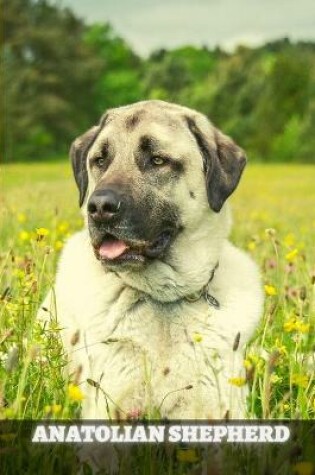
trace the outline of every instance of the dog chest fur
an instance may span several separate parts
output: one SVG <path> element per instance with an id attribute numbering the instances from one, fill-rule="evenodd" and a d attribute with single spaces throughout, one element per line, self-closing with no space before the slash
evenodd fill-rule
<path id="1" fill-rule="evenodd" d="M 229 382 L 230 378 L 242 375 L 243 346 L 257 325 L 262 301 L 258 271 L 254 263 L 243 253 L 225 241 L 219 259 L 219 265 L 209 289 L 220 303 L 220 310 L 213 308 L 202 298 L 194 303 L 183 300 L 165 303 L 144 296 L 142 292 L 125 285 L 121 279 L 111 272 L 105 273 L 100 263 L 96 261 L 89 245 L 87 233 L 83 231 L 70 239 L 63 253 L 56 282 L 56 295 L 58 320 L 64 329 L 63 339 L 70 356 L 70 364 L 73 371 L 81 364 L 82 389 L 86 396 L 84 418 L 108 418 L 118 413 L 123 416 L 136 410 L 154 413 L 158 409 L 162 415 L 171 418 L 182 417 L 223 417 L 228 410 L 231 416 L 244 416 L 244 389 L 232 386 Z M 87 378 L 99 383 L 104 393 L 87 383 Z M 240 332 L 240 344 L 237 351 L 233 351 L 233 343 Z M 74 347 L 70 343 L 73 336 L 79 330 L 79 340 Z M 75 265 L 76 271 L 75 281 L 72 270 Z"/>

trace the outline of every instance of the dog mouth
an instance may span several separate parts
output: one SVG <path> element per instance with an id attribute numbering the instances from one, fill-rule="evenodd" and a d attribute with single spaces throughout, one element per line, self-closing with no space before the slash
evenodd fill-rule
<path id="1" fill-rule="evenodd" d="M 174 231 L 168 230 L 164 230 L 152 241 L 130 240 L 122 239 L 110 233 L 106 233 L 101 242 L 93 246 L 97 258 L 104 263 L 109 264 L 132 263 L 144 263 L 146 260 L 161 257 L 169 246 L 174 236 Z"/>

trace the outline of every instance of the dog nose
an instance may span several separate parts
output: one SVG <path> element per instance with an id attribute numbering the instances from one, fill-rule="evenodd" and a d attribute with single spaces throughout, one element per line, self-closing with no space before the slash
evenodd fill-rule
<path id="1" fill-rule="evenodd" d="M 113 217 L 118 214 L 121 207 L 121 198 L 118 192 L 111 189 L 95 190 L 89 200 L 87 208 L 89 214 L 92 218 L 96 220 L 101 219 L 109 219 Z"/>

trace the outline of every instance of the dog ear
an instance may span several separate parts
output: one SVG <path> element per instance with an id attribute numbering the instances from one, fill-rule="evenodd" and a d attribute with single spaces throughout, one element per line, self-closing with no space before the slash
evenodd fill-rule
<path id="1" fill-rule="evenodd" d="M 87 155 L 89 150 L 94 142 L 100 131 L 101 127 L 99 126 L 94 126 L 85 133 L 76 139 L 72 144 L 70 150 L 70 156 L 75 180 L 79 190 L 79 204 L 81 208 L 87 191 L 88 185 L 87 160 Z"/>
<path id="2" fill-rule="evenodd" d="M 197 126 L 197 121 L 189 117 L 188 122 L 188 127 L 194 136 L 202 154 L 204 169 L 206 176 L 206 182 L 208 201 L 211 208 L 214 212 L 219 212 L 227 198 L 233 193 L 238 184 L 247 160 L 244 151 L 237 145 L 233 141 L 233 140 L 211 125 L 204 117 Z"/>

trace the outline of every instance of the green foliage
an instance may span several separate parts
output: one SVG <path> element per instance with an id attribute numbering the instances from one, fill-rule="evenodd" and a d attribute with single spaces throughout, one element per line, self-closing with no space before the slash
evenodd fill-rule
<path id="1" fill-rule="evenodd" d="M 81 129 L 90 125 L 92 117 L 88 92 L 98 76 L 97 58 L 93 57 L 81 39 L 84 29 L 83 23 L 74 16 L 71 11 L 54 7 L 44 0 L 36 1 L 13 0 L 7 3 L 2 0 L 1 8 L 6 35 L 5 42 L 1 48 L 1 66 L 3 77 L 2 86 L 5 90 L 5 112 L 6 121 L 2 123 L 0 132 L 2 148 L 4 143 L 5 149 L 1 151 L 7 161 L 17 160 L 22 156 L 26 158 L 35 158 L 40 156 L 43 151 L 54 153 L 65 150 L 65 146 Z"/>
<path id="2" fill-rule="evenodd" d="M 96 24 L 86 29 L 84 37 L 84 43 L 90 47 L 93 54 L 99 59 L 100 67 L 99 75 L 95 82 L 93 88 L 95 99 L 95 107 L 96 117 L 102 115 L 105 109 L 134 102 L 141 99 L 141 88 L 140 81 L 141 61 L 122 39 L 115 35 L 109 24 Z"/>
<path id="3" fill-rule="evenodd" d="M 0 0 L 5 36 L 0 46 L 1 72 L 1 90 L 5 89 L 4 113 L 6 118 L 0 125 L 1 156 L 7 161 L 32 159 L 66 152 L 73 138 L 98 121 L 106 109 L 145 99 L 158 99 L 176 102 L 201 111 L 245 148 L 251 157 L 266 161 L 296 161 L 314 163 L 315 87 L 315 45 L 311 43 L 292 43 L 287 39 L 272 42 L 255 49 L 240 47 L 231 55 L 217 49 L 211 51 L 205 47 L 184 46 L 170 51 L 163 49 L 153 52 L 148 59 L 140 58 L 121 37 L 117 35 L 109 24 L 86 25 L 69 10 L 50 3 L 46 0 Z"/>

